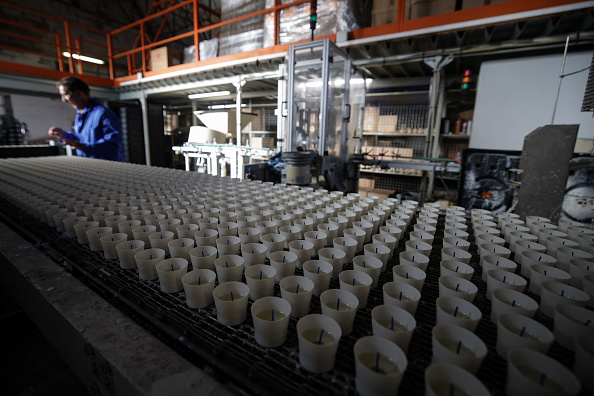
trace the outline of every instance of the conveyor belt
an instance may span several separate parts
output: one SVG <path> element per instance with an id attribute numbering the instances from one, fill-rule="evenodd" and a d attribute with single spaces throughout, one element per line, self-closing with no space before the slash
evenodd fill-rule
<path id="1" fill-rule="evenodd" d="M 241 325 L 232 328 L 217 323 L 214 304 L 204 309 L 189 309 L 185 303 L 184 293 L 166 294 L 161 292 L 158 281 L 140 281 L 137 270 L 125 270 L 120 268 L 117 260 L 105 260 L 102 253 L 92 251 L 50 227 L 25 214 L 7 202 L 0 200 L 2 207 L 1 218 L 13 228 L 37 242 L 37 246 L 83 281 L 177 350 L 186 358 L 201 367 L 211 367 L 215 376 L 222 380 L 230 380 L 250 394 L 279 394 L 286 392 L 299 395 L 326 394 L 356 395 L 353 344 L 362 336 L 371 335 L 371 309 L 383 303 L 382 286 L 392 280 L 392 267 L 398 264 L 398 254 L 405 249 L 404 242 L 409 239 L 408 231 L 400 241 L 397 252 L 389 262 L 387 271 L 381 274 L 378 287 L 371 290 L 367 307 L 357 311 L 353 332 L 340 340 L 334 370 L 324 374 L 313 374 L 299 367 L 296 327 L 297 319 L 290 318 L 287 342 L 279 348 L 265 349 L 256 344 L 251 316 Z M 415 315 L 417 325 L 407 353 L 408 366 L 399 390 L 402 395 L 424 394 L 424 371 L 432 361 L 431 331 L 435 323 L 435 301 L 438 296 L 438 283 L 443 233 L 443 216 L 440 216 L 420 303 Z M 496 327 L 490 320 L 491 303 L 486 297 L 486 283 L 481 280 L 481 271 L 476 246 L 472 244 L 470 250 L 473 256 L 471 263 L 475 270 L 472 281 L 479 289 L 474 304 L 484 313 L 475 333 L 488 346 L 488 354 L 476 375 L 494 395 L 504 395 L 506 376 L 506 363 L 496 352 Z M 548 354 L 571 369 L 573 364 L 573 353 L 554 342 Z M 554 322 L 537 312 L 535 319 L 552 330 Z M 312 296 L 311 313 L 321 313 L 319 297 Z M 338 288 L 338 279 L 333 279 L 329 287 Z M 275 295 L 280 296 L 279 285 L 275 284 Z M 538 302 L 538 297 L 526 290 L 527 294 Z M 352 269 L 352 265 L 346 265 L 344 269 Z M 298 269 L 297 274 L 302 276 L 302 270 Z M 473 242 L 472 233 L 469 240 Z"/>

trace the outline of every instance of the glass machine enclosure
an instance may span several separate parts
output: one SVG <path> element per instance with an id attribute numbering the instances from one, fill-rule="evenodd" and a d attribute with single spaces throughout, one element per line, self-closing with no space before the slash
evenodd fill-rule
<path id="1" fill-rule="evenodd" d="M 350 117 L 349 86 L 351 71 L 351 63 L 348 55 L 329 40 L 325 39 L 291 46 L 289 51 L 288 116 L 287 148 L 289 152 L 303 151 L 317 154 L 318 174 L 323 176 L 331 185 L 333 181 L 342 180 L 346 154 L 348 123 Z"/>

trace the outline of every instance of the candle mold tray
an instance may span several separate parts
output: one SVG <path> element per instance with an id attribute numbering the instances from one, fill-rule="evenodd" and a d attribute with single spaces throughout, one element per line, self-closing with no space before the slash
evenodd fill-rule
<path id="1" fill-rule="evenodd" d="M 378 286 L 370 291 L 367 307 L 357 311 L 352 334 L 341 337 L 334 369 L 324 374 L 310 373 L 300 366 L 296 326 L 298 319 L 290 318 L 287 340 L 281 347 L 267 349 L 256 343 L 249 301 L 247 320 L 239 326 L 228 327 L 217 322 L 214 304 L 204 309 L 192 309 L 186 306 L 184 292 L 169 294 L 161 292 L 158 281 L 140 281 L 137 269 L 121 269 L 117 260 L 106 260 L 101 252 L 93 252 L 73 239 L 26 214 L 5 201 L 0 200 L 4 209 L 0 214 L 0 218 L 21 234 L 34 242 L 36 246 L 90 287 L 187 359 L 222 381 L 232 383 L 234 387 L 248 394 L 276 395 L 285 392 L 295 395 L 330 394 L 356 395 L 353 347 L 358 338 L 372 334 L 371 309 L 383 303 L 382 285 L 392 280 L 392 267 L 399 264 L 398 253 L 404 250 L 413 224 L 401 239 L 393 258 L 389 260 L 387 270 L 381 274 Z M 421 298 L 415 317 L 417 324 L 407 353 L 408 363 L 399 391 L 403 395 L 424 394 L 424 373 L 432 359 L 432 329 L 436 322 L 436 300 L 439 296 L 438 288 L 444 221 L 444 216 L 440 215 Z M 494 395 L 504 395 L 507 373 L 506 363 L 495 351 L 497 333 L 496 326 L 490 321 L 491 303 L 486 296 L 486 282 L 482 281 L 478 255 L 471 228 L 469 228 L 472 259 L 470 264 L 475 270 L 472 281 L 479 289 L 473 304 L 483 313 L 475 333 L 486 343 L 488 353 L 476 375 Z M 573 365 L 574 353 L 554 342 L 547 354 L 571 369 Z M 554 322 L 537 311 L 535 319 L 552 330 Z M 319 296 L 312 296 L 310 313 L 321 313 Z M 330 282 L 330 288 L 339 288 L 338 277 Z M 527 294 L 539 303 L 539 297 L 526 290 Z M 275 296 L 280 297 L 279 285 L 275 283 Z M 344 269 L 352 269 L 352 264 L 347 264 Z M 302 275 L 302 270 L 298 268 L 296 274 Z"/>

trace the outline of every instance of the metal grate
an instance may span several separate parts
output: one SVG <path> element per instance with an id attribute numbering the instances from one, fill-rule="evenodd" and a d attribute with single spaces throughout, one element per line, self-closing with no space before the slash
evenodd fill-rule
<path id="1" fill-rule="evenodd" d="M 284 391 L 299 395 L 324 394 L 356 395 L 354 377 L 353 347 L 356 340 L 371 333 L 371 309 L 383 303 L 382 286 L 392 280 L 392 267 L 398 264 L 398 253 L 404 250 L 404 241 L 408 239 L 408 231 L 400 242 L 393 259 L 389 261 L 387 271 L 381 274 L 378 287 L 371 290 L 366 308 L 358 310 L 353 331 L 349 336 L 341 338 L 334 370 L 324 374 L 312 374 L 299 367 L 296 318 L 290 319 L 287 341 L 282 347 L 271 349 L 262 348 L 255 341 L 251 314 L 242 325 L 234 327 L 223 326 L 217 322 L 214 305 L 204 309 L 190 309 L 186 306 L 184 293 L 165 294 L 161 292 L 157 281 L 140 281 L 136 270 L 122 270 L 116 260 L 105 260 L 102 254 L 90 250 L 23 213 L 6 202 L 0 200 L 3 209 L 0 214 L 5 222 L 31 238 L 42 241 L 37 247 L 45 250 L 59 262 L 66 260 L 72 272 L 84 282 L 92 286 L 119 307 L 125 307 L 132 317 L 199 366 L 210 365 L 215 369 L 215 374 L 227 379 L 249 393 L 262 394 L 278 394 Z M 408 352 L 408 366 L 400 388 L 400 394 L 408 395 L 424 394 L 424 371 L 431 363 L 432 352 L 431 333 L 436 321 L 435 301 L 438 296 L 438 283 L 443 233 L 443 216 L 440 217 L 421 298 L 415 317 L 417 324 Z M 475 333 L 488 346 L 488 353 L 477 375 L 494 395 L 503 395 L 506 381 L 506 363 L 496 352 L 496 326 L 489 320 L 491 304 L 486 297 L 486 283 L 482 281 L 476 246 L 473 242 L 469 251 L 473 256 L 471 263 L 475 271 L 472 281 L 479 289 L 474 304 L 484 313 Z M 569 368 L 573 365 L 573 353 L 554 342 L 548 354 Z M 553 329 L 553 321 L 537 312 L 535 319 L 549 328 Z M 321 313 L 319 297 L 312 296 L 311 313 Z M 338 282 L 335 278 L 329 287 L 338 288 Z M 527 291 L 528 295 L 538 302 L 540 298 Z M 280 296 L 279 286 L 275 285 L 275 295 Z M 468 241 L 475 242 L 472 233 Z M 351 269 L 352 265 L 346 265 L 344 269 Z"/>
<path id="2" fill-rule="evenodd" d="M 584 97 L 581 110 L 583 112 L 594 111 L 594 54 L 593 56 L 590 68 L 585 90 Z"/>

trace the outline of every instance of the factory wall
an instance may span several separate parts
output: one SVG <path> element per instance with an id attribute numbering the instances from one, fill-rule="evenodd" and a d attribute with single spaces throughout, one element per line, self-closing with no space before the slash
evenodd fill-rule
<path id="1" fill-rule="evenodd" d="M 538 127 L 550 124 L 557 90 L 563 54 L 556 55 L 482 62 L 478 83 L 472 133 L 469 148 L 511 150 L 522 150 L 524 137 Z M 594 119 L 591 112 L 580 112 L 588 74 L 588 70 L 563 78 L 554 124 L 580 124 L 578 138 L 590 141 L 594 138 Z M 573 53 L 569 51 L 565 66 L 564 75 L 589 67 L 592 59 L 592 52 L 583 52 Z"/>

